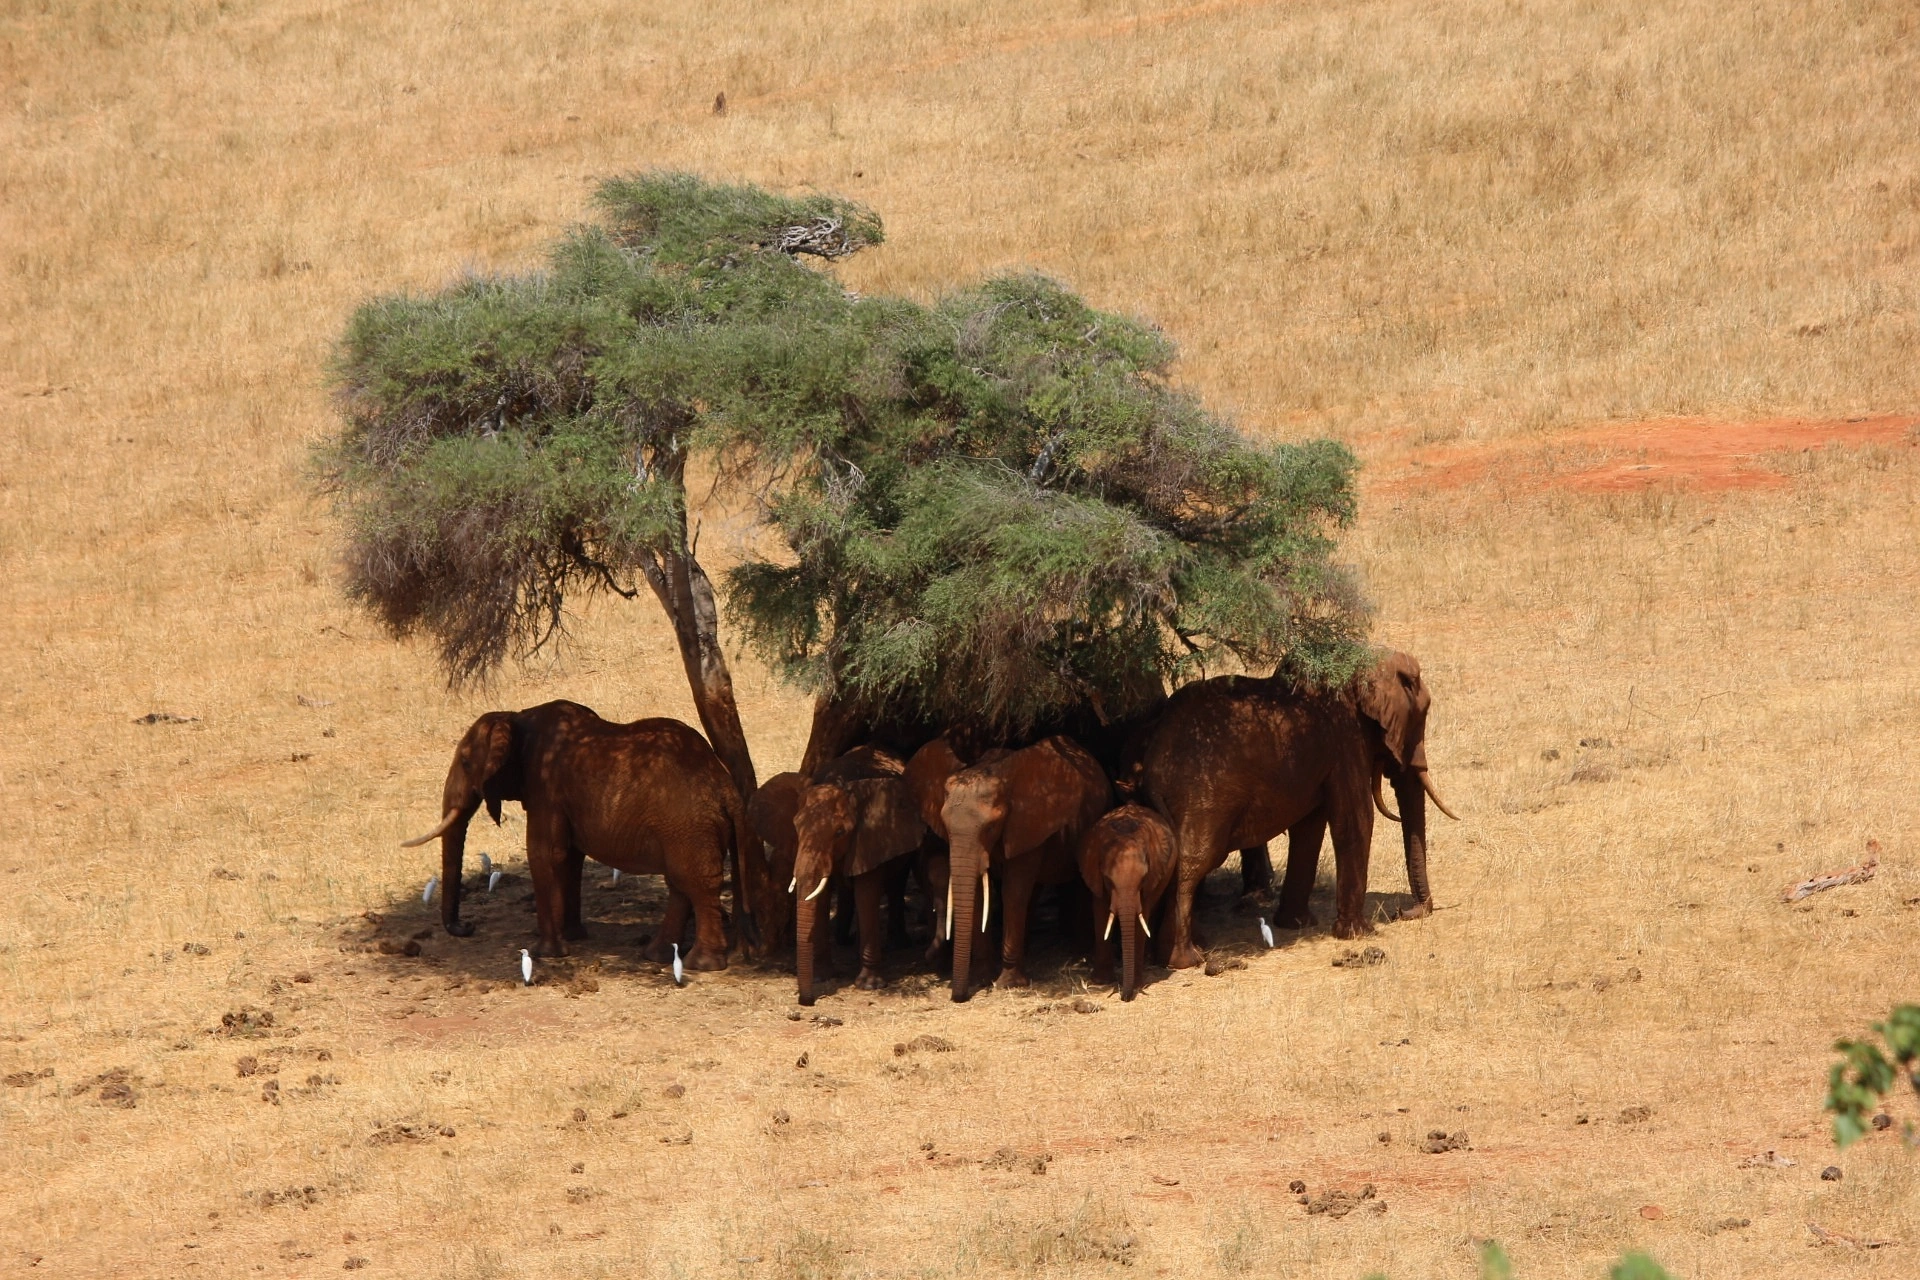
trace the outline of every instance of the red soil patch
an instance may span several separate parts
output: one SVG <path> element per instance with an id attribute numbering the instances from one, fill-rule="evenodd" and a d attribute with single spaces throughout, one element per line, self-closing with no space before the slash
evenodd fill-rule
<path id="1" fill-rule="evenodd" d="M 1604 424 L 1554 433 L 1549 437 L 1439 446 L 1415 451 L 1398 472 L 1381 479 L 1383 490 L 1453 488 L 1497 479 L 1524 490 L 1553 488 L 1602 494 L 1668 486 L 1706 492 L 1785 486 L 1789 479 L 1781 468 L 1767 466 L 1765 457 L 1820 448 L 1920 444 L 1920 418 L 1908 413 L 1841 419 L 1786 418 L 1736 422 L 1697 418 L 1676 418 L 1629 424 Z"/>

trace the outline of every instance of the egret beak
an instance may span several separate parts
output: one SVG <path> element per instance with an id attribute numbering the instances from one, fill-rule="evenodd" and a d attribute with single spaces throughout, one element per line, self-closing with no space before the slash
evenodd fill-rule
<path id="1" fill-rule="evenodd" d="M 448 809 L 440 824 L 430 832 L 411 840 L 403 841 L 400 847 L 407 848 L 416 847 L 443 835 L 455 824 L 459 817 L 459 809 Z"/>
<path id="2" fill-rule="evenodd" d="M 806 901 L 812 901 L 818 898 L 828 885 L 828 877 L 823 877 L 818 885 L 813 892 L 807 895 Z"/>
<path id="3" fill-rule="evenodd" d="M 1152 938 L 1151 930 L 1146 921 L 1143 912 L 1138 917 L 1141 928 L 1143 932 L 1148 939 Z"/>
<path id="4" fill-rule="evenodd" d="M 1113 928 L 1116 918 L 1115 913 L 1110 911 L 1102 936 L 1103 941 L 1110 939 Z"/>

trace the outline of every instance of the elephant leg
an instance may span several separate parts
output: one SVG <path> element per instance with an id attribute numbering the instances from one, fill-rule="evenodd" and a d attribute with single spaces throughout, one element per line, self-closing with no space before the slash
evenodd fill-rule
<path id="1" fill-rule="evenodd" d="M 529 814 L 527 848 L 529 872 L 534 888 L 536 916 L 540 937 L 532 953 L 543 958 L 561 957 L 568 954 L 564 933 L 564 878 L 567 853 L 567 840 L 558 820 L 544 814 L 537 816 Z"/>
<path id="2" fill-rule="evenodd" d="M 1002 970 L 997 985 L 1012 988 L 1030 986 L 1030 980 L 1023 968 L 1028 918 L 1031 906 L 1039 860 L 1035 855 L 1011 860 L 1004 865 L 1002 876 L 1002 893 L 1005 900 L 1002 916 Z"/>
<path id="3" fill-rule="evenodd" d="M 878 990 L 886 985 L 881 970 L 885 944 L 881 923 L 882 898 L 888 894 L 887 872 L 883 869 L 866 873 L 852 879 L 857 912 L 860 967 L 855 986 L 862 990 Z"/>
<path id="4" fill-rule="evenodd" d="M 945 853 L 928 856 L 923 867 L 932 930 L 930 942 L 925 957 L 927 963 L 941 967 L 947 943 L 946 905 L 949 875 L 949 858 Z"/>
<path id="5" fill-rule="evenodd" d="M 851 945 L 854 941 L 856 907 L 854 887 L 850 879 L 842 878 L 836 890 L 836 904 L 833 937 L 836 944 Z"/>
<path id="6" fill-rule="evenodd" d="M 1112 941 L 1108 929 L 1108 918 L 1110 907 L 1108 895 L 1104 887 L 1091 893 L 1091 916 L 1094 932 L 1094 940 L 1092 946 L 1092 968 L 1091 977 L 1094 982 L 1104 984 L 1114 981 L 1114 959 Z"/>
<path id="7" fill-rule="evenodd" d="M 692 913 L 692 901 L 677 885 L 669 880 L 667 904 L 661 923 L 652 940 L 643 953 L 645 959 L 655 963 L 666 963 L 671 959 L 671 946 L 681 941 Z"/>
<path id="8" fill-rule="evenodd" d="M 693 909 L 695 933 L 694 947 L 684 958 L 684 968 L 699 972 L 721 971 L 728 967 L 728 942 L 717 884 L 712 891 L 690 900 Z"/>
<path id="9" fill-rule="evenodd" d="M 911 859 L 903 858 L 890 865 L 885 874 L 886 904 L 886 925 L 885 946 L 890 949 L 905 949 L 911 942 L 907 928 L 906 889 L 912 869 Z"/>
<path id="10" fill-rule="evenodd" d="M 1364 916 L 1373 815 L 1369 777 L 1359 784 L 1357 797 L 1349 795 L 1333 802 L 1330 822 L 1336 865 L 1336 916 L 1334 931 L 1336 937 L 1353 939 L 1371 930 Z"/>
<path id="11" fill-rule="evenodd" d="M 1241 865 L 1242 893 L 1248 895 L 1270 892 L 1273 888 L 1273 877 L 1272 864 L 1267 845 L 1263 844 L 1240 849 Z"/>
<path id="12" fill-rule="evenodd" d="M 1308 928 L 1316 923 L 1310 907 L 1310 896 L 1316 880 L 1318 864 L 1327 824 L 1324 810 L 1315 810 L 1288 831 L 1288 861 L 1273 919 L 1274 925 L 1284 928 Z"/>
<path id="13" fill-rule="evenodd" d="M 1182 864 L 1174 888 L 1174 896 L 1167 923 L 1170 927 L 1162 933 L 1165 938 L 1163 962 L 1168 968 L 1177 969 L 1193 967 L 1201 963 L 1204 958 L 1194 943 L 1192 933 L 1192 916 L 1199 882 L 1205 875 L 1194 876 L 1189 866 Z"/>
<path id="14" fill-rule="evenodd" d="M 570 941 L 586 939 L 589 935 L 582 918 L 582 890 L 585 856 L 579 848 L 569 848 L 561 877 L 563 892 L 563 936 Z"/>

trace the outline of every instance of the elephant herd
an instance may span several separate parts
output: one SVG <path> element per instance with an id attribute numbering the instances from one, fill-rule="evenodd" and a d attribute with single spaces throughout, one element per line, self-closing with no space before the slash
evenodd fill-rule
<path id="1" fill-rule="evenodd" d="M 1029 910 L 1041 886 L 1059 886 L 1084 904 L 1095 981 L 1114 981 L 1116 932 L 1121 998 L 1133 999 L 1152 941 L 1163 964 L 1180 969 L 1201 961 L 1191 915 L 1200 882 L 1238 848 L 1250 881 L 1265 869 L 1264 844 L 1285 832 L 1289 856 L 1272 923 L 1304 928 L 1323 840 L 1331 832 L 1336 866 L 1335 934 L 1348 938 L 1368 929 L 1363 907 L 1375 810 L 1401 824 L 1412 901 L 1400 918 L 1428 914 L 1426 800 L 1450 815 L 1429 778 L 1423 737 L 1431 699 L 1412 656 L 1389 651 L 1342 689 L 1308 692 L 1278 678 L 1220 677 L 1185 685 L 1140 722 L 1076 739 L 1058 733 L 1023 746 L 970 751 L 952 734 L 913 745 L 863 743 L 811 772 L 778 774 L 743 802 L 726 768 L 700 733 L 671 718 L 615 724 L 570 701 L 480 716 L 461 739 L 446 780 L 439 826 L 408 845 L 442 840 L 443 927 L 459 937 L 474 931 L 460 916 L 465 830 L 482 803 L 497 823 L 504 800 L 523 805 L 540 940 L 536 954 L 555 957 L 586 935 L 580 909 L 583 863 L 590 857 L 622 872 L 663 875 L 669 898 L 645 955 L 663 962 L 693 924 L 687 970 L 724 969 L 730 952 L 722 893 L 732 880 L 737 930 L 747 955 L 765 957 L 793 946 L 800 1004 L 810 1004 L 832 965 L 833 909 L 859 943 L 858 988 L 882 987 L 885 950 L 907 944 L 907 888 L 919 882 L 930 927 L 929 961 L 950 963 L 954 1001 L 989 982 L 1024 987 Z M 1380 780 L 1391 783 L 1400 814 L 1386 808 Z M 998 977 L 989 945 L 998 924 Z"/>

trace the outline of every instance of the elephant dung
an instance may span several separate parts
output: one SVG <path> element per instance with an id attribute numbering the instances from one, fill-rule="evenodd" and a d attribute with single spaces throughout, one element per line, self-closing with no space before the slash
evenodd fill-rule
<path id="1" fill-rule="evenodd" d="M 1345 967 L 1354 968 L 1374 966 L 1385 962 L 1388 956 L 1381 947 L 1369 946 L 1362 951 L 1349 949 L 1331 962 L 1332 967 Z"/>
<path id="2" fill-rule="evenodd" d="M 1230 971 L 1243 969 L 1247 968 L 1245 959 L 1238 957 L 1208 959 L 1203 969 L 1207 977 L 1215 977 Z"/>
<path id="3" fill-rule="evenodd" d="M 1451 1134 L 1437 1129 L 1429 1132 L 1419 1148 L 1425 1154 L 1439 1154 L 1459 1150 L 1471 1150 L 1469 1140 L 1465 1131 L 1457 1131 Z"/>
<path id="4" fill-rule="evenodd" d="M 941 1053 L 952 1052 L 955 1047 L 952 1042 L 938 1036 L 923 1033 L 906 1042 L 896 1043 L 893 1048 L 894 1056 L 902 1057 L 923 1051 Z"/>
<path id="5" fill-rule="evenodd" d="M 1338 1219 L 1358 1209 L 1365 1209 L 1370 1212 L 1384 1213 L 1387 1207 L 1386 1202 L 1377 1198 L 1376 1188 L 1369 1182 L 1357 1193 L 1335 1188 L 1308 1200 L 1306 1212 L 1310 1215 L 1325 1215 Z"/>

